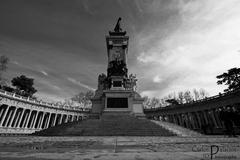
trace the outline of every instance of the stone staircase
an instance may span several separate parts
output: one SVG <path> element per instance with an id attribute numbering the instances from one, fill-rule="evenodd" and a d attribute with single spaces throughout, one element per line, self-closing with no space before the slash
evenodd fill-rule
<path id="1" fill-rule="evenodd" d="M 192 130 L 182 127 L 173 123 L 172 123 L 161 121 L 150 120 L 154 123 L 174 133 L 179 136 L 184 137 L 201 137 L 205 136 L 201 134 Z"/>
<path id="2" fill-rule="evenodd" d="M 100 119 L 89 119 L 77 122 L 74 122 L 61 125 L 50 128 L 34 133 L 34 135 L 47 136 L 174 136 L 175 134 L 154 123 L 147 119 L 140 119 L 135 117 L 127 112 L 104 112 L 100 117 Z"/>

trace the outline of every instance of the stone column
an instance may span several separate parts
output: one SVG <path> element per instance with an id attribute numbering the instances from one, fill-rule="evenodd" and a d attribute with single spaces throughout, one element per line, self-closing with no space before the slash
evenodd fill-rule
<path id="1" fill-rule="evenodd" d="M 22 113 L 20 117 L 19 123 L 17 123 L 16 127 L 19 128 L 22 121 L 25 110 L 24 108 L 22 111 Z"/>
<path id="2" fill-rule="evenodd" d="M 6 123 L 5 122 L 5 127 L 8 127 L 8 123 L 10 126 L 10 122 L 14 113 L 14 110 L 12 109 L 10 109 L 9 112 Z"/>
<path id="3" fill-rule="evenodd" d="M 209 124 L 208 117 L 207 119 L 206 111 L 202 111 L 206 124 Z"/>
<path id="4" fill-rule="evenodd" d="M 62 124 L 63 114 L 60 114 L 60 120 L 59 124 Z"/>
<path id="5" fill-rule="evenodd" d="M 188 112 L 184 114 L 184 118 L 186 123 L 187 128 L 191 129 L 191 125 L 189 117 Z"/>
<path id="6" fill-rule="evenodd" d="M 177 115 L 179 119 L 180 126 L 183 126 L 183 122 L 182 115 L 180 114 Z"/>
<path id="7" fill-rule="evenodd" d="M 5 111 L 2 119 L 0 123 L 0 126 L 2 126 L 8 112 L 10 107 L 8 106 L 7 105 L 6 111 Z"/>
<path id="8" fill-rule="evenodd" d="M 31 129 L 32 127 L 34 129 L 36 125 L 38 116 L 40 112 L 41 111 L 37 111 L 37 112 L 34 119 Z"/>
<path id="9" fill-rule="evenodd" d="M 32 112 L 32 110 L 30 110 L 29 114 L 26 120 L 26 125 L 24 125 L 24 128 L 28 128 L 28 124 L 30 123 L 30 119 Z"/>
<path id="10" fill-rule="evenodd" d="M 54 127 L 56 125 L 57 115 L 57 113 L 56 113 L 54 118 L 53 125 Z"/>
<path id="11" fill-rule="evenodd" d="M 17 110 L 17 108 L 15 108 L 14 112 L 13 110 L 13 115 L 10 120 L 9 126 L 7 127 L 12 127 L 12 124 L 16 114 Z"/>
<path id="12" fill-rule="evenodd" d="M 17 108 L 16 117 L 15 121 L 13 121 L 12 126 L 12 127 L 16 127 L 18 122 L 19 122 L 21 112 L 20 107 L 18 110 Z"/>
<path id="13" fill-rule="evenodd" d="M 174 113 L 173 115 L 173 122 L 174 124 L 178 124 Z"/>
<path id="14" fill-rule="evenodd" d="M 74 115 L 72 115 L 71 123 L 72 122 L 74 121 Z"/>
<path id="15" fill-rule="evenodd" d="M 191 114 L 193 118 L 195 123 L 194 124 L 196 128 L 200 128 L 200 124 L 198 118 L 197 117 L 197 113 L 196 112 L 192 112 Z"/>
<path id="16" fill-rule="evenodd" d="M 44 128 L 48 128 L 48 127 L 50 120 L 51 117 L 51 113 L 47 114 L 48 116 L 47 115 L 47 120 L 46 120 Z"/>
<path id="17" fill-rule="evenodd" d="M 10 109 L 11 107 L 9 109 L 9 113 L 7 117 L 6 116 L 6 120 L 5 127 L 8 127 L 8 124 L 11 119 L 11 117 L 14 111 Z"/>
<path id="18" fill-rule="evenodd" d="M 40 120 L 39 118 L 39 123 L 37 127 L 38 129 L 42 129 L 43 119 L 44 121 L 45 112 L 42 112 L 42 115 Z"/>
<path id="19" fill-rule="evenodd" d="M 213 123 L 216 129 L 217 127 L 218 129 L 218 125 L 214 116 L 214 113 L 213 112 L 215 111 L 211 110 L 210 115 L 213 121 Z"/>
<path id="20" fill-rule="evenodd" d="M 47 128 L 52 127 L 50 126 L 51 124 L 51 118 L 53 114 L 54 113 L 50 113 L 49 116 L 48 125 L 47 123 Z"/>
<path id="21" fill-rule="evenodd" d="M 27 122 L 30 112 L 30 109 L 28 114 L 27 112 L 27 108 L 25 112 L 26 113 L 24 118 L 23 121 L 22 128 L 25 128 L 25 126 Z"/>
<path id="22" fill-rule="evenodd" d="M 195 120 L 192 113 L 190 112 L 187 113 L 187 114 L 190 125 L 192 129 L 196 129 L 197 128 L 195 124 Z"/>
<path id="23" fill-rule="evenodd" d="M 197 120 L 198 120 L 200 129 L 201 129 L 202 123 L 201 119 L 199 115 L 199 112 L 196 112 Z"/>
<path id="24" fill-rule="evenodd" d="M 223 125 L 219 117 L 219 113 L 217 112 L 215 111 L 217 110 L 213 110 L 213 114 L 217 123 L 219 128 L 222 128 L 223 126 Z"/>
<path id="25" fill-rule="evenodd" d="M 1 107 L 3 108 L 0 108 L 0 116 L 1 118 L 4 111 L 4 108 L 1 106 L 0 107 Z"/>
<path id="26" fill-rule="evenodd" d="M 68 119 L 69 115 L 66 115 L 65 123 L 69 122 L 68 121 Z"/>

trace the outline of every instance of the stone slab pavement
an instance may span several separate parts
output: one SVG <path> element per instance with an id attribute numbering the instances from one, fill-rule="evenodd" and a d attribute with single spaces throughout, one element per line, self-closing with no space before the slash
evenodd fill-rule
<path id="1" fill-rule="evenodd" d="M 114 137 L 45 137 L 23 136 L 18 137 L 8 136 L 4 137 L 0 137 L 0 160 L 126 160 L 199 160 L 212 159 L 216 160 L 221 159 L 221 160 L 234 159 L 240 160 L 240 138 L 228 138 L 221 136 L 188 137 Z"/>

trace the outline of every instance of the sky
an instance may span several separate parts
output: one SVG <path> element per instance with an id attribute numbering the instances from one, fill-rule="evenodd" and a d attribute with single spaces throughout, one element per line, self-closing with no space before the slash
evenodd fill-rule
<path id="1" fill-rule="evenodd" d="M 10 84 L 12 78 L 23 74 L 34 79 L 34 86 L 38 91 L 35 95 L 44 101 L 60 101 L 72 97 L 78 93 L 97 89 L 97 76 L 107 70 L 107 53 L 105 37 L 115 26 L 118 17 L 122 17 L 121 25 L 129 37 L 128 62 L 129 73 L 136 74 L 138 79 L 138 91 L 141 95 L 160 98 L 174 92 L 204 88 L 211 96 L 223 91 L 227 86 L 218 86 L 216 76 L 231 68 L 240 66 L 240 0 L 234 0 L 130 0 L 7 0 L 0 0 L 0 55 L 6 55 L 10 60 L 7 71 L 4 75 Z"/>

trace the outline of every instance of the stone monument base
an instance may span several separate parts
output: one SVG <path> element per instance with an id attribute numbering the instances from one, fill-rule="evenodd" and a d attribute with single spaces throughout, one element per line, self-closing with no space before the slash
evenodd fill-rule
<path id="1" fill-rule="evenodd" d="M 101 95 L 102 96 L 97 96 L 97 93 L 96 95 L 92 100 L 92 113 L 101 115 L 104 112 L 124 112 L 128 113 L 137 117 L 144 118 L 145 116 L 143 112 L 143 104 L 142 104 L 144 100 L 137 92 L 130 90 L 104 90 Z"/>

